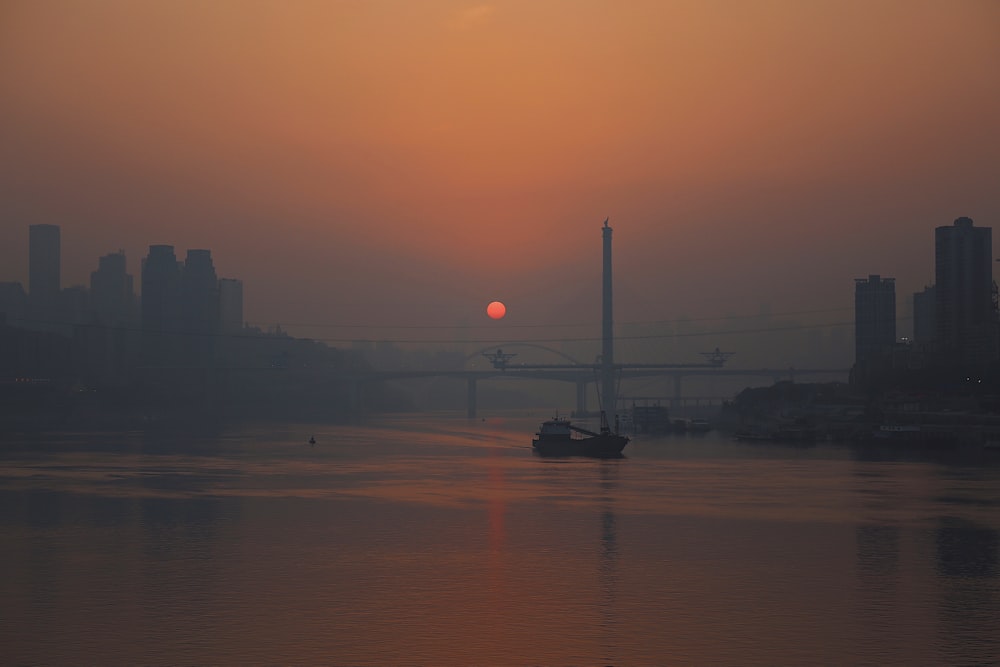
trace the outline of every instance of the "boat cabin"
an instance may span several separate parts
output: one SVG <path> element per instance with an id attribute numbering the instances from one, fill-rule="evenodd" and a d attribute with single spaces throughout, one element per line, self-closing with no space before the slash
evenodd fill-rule
<path id="1" fill-rule="evenodd" d="M 567 439 L 571 438 L 572 433 L 569 420 L 557 417 L 543 422 L 537 434 L 539 438 L 550 439 Z"/>

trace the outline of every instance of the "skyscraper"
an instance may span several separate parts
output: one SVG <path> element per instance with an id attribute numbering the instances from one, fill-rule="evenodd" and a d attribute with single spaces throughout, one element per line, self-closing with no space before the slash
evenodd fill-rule
<path id="1" fill-rule="evenodd" d="M 992 253 L 991 227 L 975 227 L 971 218 L 961 216 L 950 226 L 943 226 L 935 228 L 936 322 L 938 344 L 945 363 L 968 365 L 982 364 L 998 359 L 997 317 L 993 302 Z"/>
<path id="2" fill-rule="evenodd" d="M 133 277 L 127 273 L 125 251 L 120 251 L 100 257 L 98 269 L 90 274 L 90 315 L 95 318 L 98 327 L 89 327 L 83 332 L 90 344 L 89 358 L 91 365 L 88 372 L 93 382 L 105 386 L 121 386 L 127 382 L 130 370 L 134 365 L 139 339 L 134 330 L 136 316 Z"/>
<path id="3" fill-rule="evenodd" d="M 929 346 L 937 338 L 936 315 L 936 292 L 934 286 L 928 286 L 921 292 L 913 293 L 913 341 L 923 346 Z"/>
<path id="4" fill-rule="evenodd" d="M 55 320 L 58 313 L 61 284 L 60 269 L 60 229 L 57 225 L 45 224 L 29 225 L 29 301 L 33 316 L 41 321 L 50 323 Z"/>
<path id="5" fill-rule="evenodd" d="M 210 249 L 192 249 L 188 251 L 181 275 L 181 328 L 184 335 L 182 339 L 186 363 L 201 367 L 210 365 L 214 356 L 215 343 L 219 328 L 219 291 L 217 275 L 213 264 Z"/>
<path id="6" fill-rule="evenodd" d="M 224 278 L 219 280 L 219 292 L 220 326 L 221 332 L 229 334 L 238 333 L 243 328 L 243 284 L 241 280 Z"/>
<path id="7" fill-rule="evenodd" d="M 864 381 L 871 377 L 872 373 L 891 362 L 891 350 L 896 338 L 896 315 L 895 282 L 894 278 L 882 278 L 878 275 L 871 275 L 866 279 L 855 279 L 855 308 L 856 376 Z"/>
<path id="8" fill-rule="evenodd" d="M 133 277 L 126 272 L 126 258 L 123 250 L 100 257 L 98 270 L 91 273 L 90 290 L 91 305 L 99 323 L 104 325 L 119 326 L 126 324 L 131 317 L 134 300 Z"/>
<path id="9" fill-rule="evenodd" d="M 142 350 L 145 363 L 152 365 L 163 365 L 176 361 L 177 353 L 177 332 L 180 316 L 180 269 L 172 245 L 151 245 L 147 257 L 142 261 L 141 281 L 142 285 L 141 302 Z"/>
<path id="10" fill-rule="evenodd" d="M 27 297 L 20 282 L 0 282 L 0 325 L 16 322 L 20 325 L 20 321 L 25 317 L 27 305 Z"/>
<path id="11" fill-rule="evenodd" d="M 181 311 L 184 331 L 206 334 L 217 334 L 219 313 L 218 279 L 213 264 L 210 250 L 200 249 L 188 250 L 181 277 Z"/>

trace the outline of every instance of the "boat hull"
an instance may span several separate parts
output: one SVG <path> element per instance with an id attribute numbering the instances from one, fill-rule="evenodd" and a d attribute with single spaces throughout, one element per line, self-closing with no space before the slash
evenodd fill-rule
<path id="1" fill-rule="evenodd" d="M 595 436 L 582 438 L 565 438 L 555 439 L 537 438 L 532 441 L 533 449 L 539 456 L 554 457 L 563 457 L 578 456 L 596 458 L 619 458 L 623 456 L 622 452 L 629 441 L 629 437 L 613 434 L 603 434 Z"/>

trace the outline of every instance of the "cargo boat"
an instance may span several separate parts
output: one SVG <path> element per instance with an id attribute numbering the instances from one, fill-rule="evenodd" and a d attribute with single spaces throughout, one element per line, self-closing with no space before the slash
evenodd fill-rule
<path id="1" fill-rule="evenodd" d="M 533 448 L 536 453 L 543 456 L 581 456 L 601 458 L 614 458 L 622 456 L 622 451 L 629 441 L 629 437 L 614 433 L 608 426 L 603 412 L 600 432 L 594 432 L 572 424 L 568 419 L 557 417 L 543 422 L 532 443 Z"/>

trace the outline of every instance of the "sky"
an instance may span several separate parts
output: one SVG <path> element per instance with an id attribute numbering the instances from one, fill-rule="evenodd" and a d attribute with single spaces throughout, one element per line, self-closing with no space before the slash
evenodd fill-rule
<path id="1" fill-rule="evenodd" d="M 895 278 L 901 318 L 912 293 L 933 282 L 933 228 L 967 215 L 983 226 L 1000 226 L 1000 2 L 988 1 L 513 0 L 482 3 L 450 0 L 210 0 L 0 0 L 0 279 L 27 282 L 28 224 L 61 225 L 63 285 L 86 284 L 99 256 L 123 248 L 136 282 L 149 244 L 211 249 L 219 275 L 244 280 L 246 319 L 320 337 L 350 336 L 345 326 L 379 326 L 377 336 L 406 338 L 423 326 L 473 326 L 477 336 L 513 336 L 519 328 L 571 323 L 600 335 L 601 225 L 608 216 L 614 231 L 616 322 L 650 322 L 822 311 L 831 322 L 852 318 L 854 278 L 875 274 Z M 494 298 L 507 303 L 508 317 L 493 323 L 484 310 Z"/>

